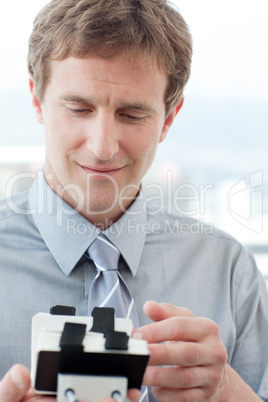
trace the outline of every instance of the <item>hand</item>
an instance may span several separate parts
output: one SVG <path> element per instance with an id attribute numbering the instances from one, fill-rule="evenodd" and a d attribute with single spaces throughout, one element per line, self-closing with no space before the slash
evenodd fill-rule
<path id="1" fill-rule="evenodd" d="M 56 401 L 56 397 L 37 395 L 31 388 L 31 381 L 29 372 L 27 368 L 21 365 L 15 365 L 8 371 L 3 379 L 0 383 L 0 402 L 36 402 L 34 401 L 42 402 L 51 402 Z M 140 397 L 140 390 L 132 389 L 128 391 L 128 398 L 133 401 L 137 401 Z M 108 398 L 103 400 L 99 402 L 114 402 L 114 399 Z M 86 402 L 85 400 L 80 402 Z"/>
<path id="2" fill-rule="evenodd" d="M 31 387 L 31 381 L 29 372 L 27 368 L 21 365 L 15 365 L 7 372 L 3 379 L 0 383 L 0 402 L 31 402 L 29 401 L 51 402 L 56 401 L 56 399 L 51 397 L 45 397 L 37 396 L 30 387 Z"/>
<path id="3" fill-rule="evenodd" d="M 150 356 L 149 365 L 146 370 L 144 378 L 144 384 L 153 387 L 153 393 L 161 402 L 178 400 L 183 401 L 230 401 L 235 399 L 228 399 L 227 392 L 227 378 L 230 374 L 227 364 L 227 353 L 219 335 L 219 329 L 214 322 L 206 318 L 196 318 L 189 310 L 163 303 L 147 302 L 144 306 L 144 311 L 155 323 L 147 325 L 136 330 L 149 344 Z"/>

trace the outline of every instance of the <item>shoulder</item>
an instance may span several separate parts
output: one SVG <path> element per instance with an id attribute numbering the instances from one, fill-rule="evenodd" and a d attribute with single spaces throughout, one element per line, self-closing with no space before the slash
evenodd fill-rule
<path id="1" fill-rule="evenodd" d="M 35 225 L 33 223 L 32 212 L 29 205 L 28 196 L 28 191 L 25 191 L 0 200 L 0 231 L 2 239 L 8 237 L 8 235 L 12 236 L 13 233 L 25 235 L 30 227 L 32 231 L 32 229 Z"/>
<path id="2" fill-rule="evenodd" d="M 232 242 L 237 242 L 235 238 L 230 235 L 226 232 L 216 227 L 210 222 L 208 222 L 203 219 L 198 219 L 188 216 L 179 214 L 173 211 L 169 211 L 166 209 L 160 209 L 158 206 L 151 202 L 146 203 L 146 210 L 148 219 L 148 223 L 153 227 L 153 226 L 157 227 L 157 223 L 162 230 L 162 231 L 166 231 L 167 235 L 169 230 L 172 235 L 181 237 L 186 236 L 191 237 L 191 235 L 196 235 L 211 239 L 214 238 Z"/>
<path id="3" fill-rule="evenodd" d="M 10 197 L 1 199 L 0 202 L 0 223 L 18 216 L 25 215 L 29 213 L 28 195 L 28 191 L 18 193 Z"/>
<path id="4" fill-rule="evenodd" d="M 226 232 L 217 228 L 210 223 L 164 210 L 157 211 L 155 205 L 147 204 L 148 222 L 150 230 L 146 237 L 146 246 L 155 254 L 162 254 L 171 261 L 181 262 L 181 266 L 193 267 L 200 272 L 206 272 L 209 276 L 213 272 L 227 277 L 231 275 L 237 289 L 247 276 L 249 282 L 258 281 L 259 273 L 254 258 L 248 249 L 244 246 L 235 238 Z"/>
<path id="5" fill-rule="evenodd" d="M 146 204 L 148 228 L 147 239 L 153 242 L 163 243 L 168 247 L 177 247 L 181 250 L 188 251 L 192 250 L 196 253 L 205 253 L 223 258 L 223 256 L 233 254 L 237 255 L 241 253 L 248 254 L 248 251 L 242 246 L 238 240 L 226 232 L 216 227 L 210 222 L 201 219 L 197 219 L 169 211 L 165 209 L 161 209 L 151 202 Z"/>
<path id="6" fill-rule="evenodd" d="M 10 266 L 14 266 L 19 262 L 20 265 L 29 258 L 33 258 L 32 251 L 36 252 L 45 248 L 44 241 L 35 223 L 34 216 L 36 212 L 31 209 L 28 199 L 29 192 L 26 191 L 0 201 L 0 252 L 1 258 L 0 265 L 0 269 Z M 40 258 L 40 254 L 35 254 L 36 258 Z"/>

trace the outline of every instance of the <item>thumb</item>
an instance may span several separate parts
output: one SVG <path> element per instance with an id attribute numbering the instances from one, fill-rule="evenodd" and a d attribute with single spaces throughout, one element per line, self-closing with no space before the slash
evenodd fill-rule
<path id="1" fill-rule="evenodd" d="M 180 317 L 192 317 L 194 316 L 190 310 L 184 307 L 178 307 L 168 303 L 158 303 L 154 301 L 147 301 L 144 305 L 144 311 L 147 316 L 152 320 L 156 322 L 157 321 L 161 321 L 175 316 Z"/>
<path id="2" fill-rule="evenodd" d="M 31 384 L 30 375 L 28 370 L 25 366 L 19 365 L 14 365 L 6 374 L 3 379 L 0 383 L 0 402 L 17 402 L 21 401 L 29 389 Z"/>

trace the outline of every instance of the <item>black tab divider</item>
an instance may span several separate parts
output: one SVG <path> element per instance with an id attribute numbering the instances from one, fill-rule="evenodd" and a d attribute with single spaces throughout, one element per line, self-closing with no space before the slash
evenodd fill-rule
<path id="1" fill-rule="evenodd" d="M 114 331 L 115 319 L 115 312 L 113 308 L 101 308 L 95 307 L 92 312 L 93 320 L 93 325 L 90 331 L 103 333 L 105 335 L 107 331 Z"/>
<path id="2" fill-rule="evenodd" d="M 64 373 L 76 373 L 79 369 L 80 363 L 83 358 L 83 347 L 82 343 L 86 332 L 86 324 L 65 323 L 64 329 L 61 336 L 60 345 L 61 349 L 59 359 L 59 372 Z"/>
<path id="3" fill-rule="evenodd" d="M 50 312 L 50 314 L 55 315 L 67 315 L 74 316 L 76 315 L 76 311 L 75 307 L 69 306 L 60 305 L 56 305 L 56 306 L 51 307 Z"/>
<path id="4" fill-rule="evenodd" d="M 105 349 L 126 350 L 128 350 L 128 344 L 129 336 L 124 332 L 112 331 L 108 331 L 107 330 L 106 335 Z"/>
<path id="5" fill-rule="evenodd" d="M 60 346 L 61 348 L 65 346 L 82 346 L 82 344 L 86 331 L 86 324 L 68 323 L 69 322 L 65 323 L 64 330 L 63 330 L 60 342 Z"/>

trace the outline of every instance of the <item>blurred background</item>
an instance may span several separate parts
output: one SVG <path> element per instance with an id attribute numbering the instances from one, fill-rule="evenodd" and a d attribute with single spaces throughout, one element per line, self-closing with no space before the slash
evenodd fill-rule
<path id="1" fill-rule="evenodd" d="M 226 0 L 220 3 L 213 0 L 178 0 L 173 2 L 183 15 L 189 26 L 193 37 L 194 47 L 192 74 L 185 91 L 184 105 L 166 139 L 160 146 L 153 166 L 144 181 L 144 188 L 148 197 L 180 213 L 199 218 L 201 223 L 198 230 L 204 230 L 213 224 L 232 234 L 254 253 L 258 266 L 268 280 L 268 96 L 268 0 Z M 32 27 L 32 21 L 39 10 L 46 4 L 46 0 L 15 0 L 1 4 L 0 26 L 0 197 L 23 190 L 31 185 L 34 175 L 42 166 L 44 158 L 44 139 L 42 127 L 36 123 L 29 92 L 26 61 L 27 53 L 27 43 Z"/>

